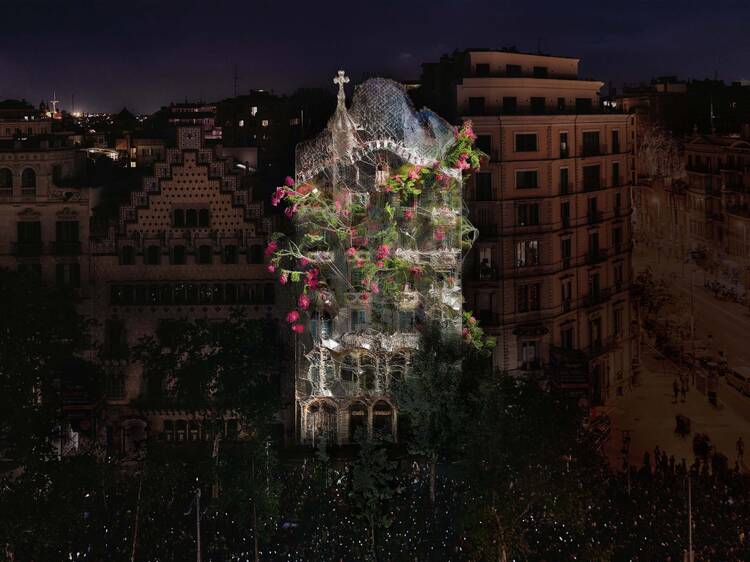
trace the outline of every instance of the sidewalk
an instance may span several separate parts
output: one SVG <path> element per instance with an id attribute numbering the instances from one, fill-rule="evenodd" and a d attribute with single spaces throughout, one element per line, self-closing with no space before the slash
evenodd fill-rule
<path id="1" fill-rule="evenodd" d="M 672 384 L 678 371 L 677 366 L 659 356 L 658 352 L 645 345 L 642 354 L 642 365 L 640 385 L 626 392 L 625 396 L 615 398 L 607 404 L 612 424 L 611 435 L 606 445 L 605 451 L 613 466 L 619 468 L 622 463 L 622 430 L 631 430 L 630 463 L 637 466 L 642 465 L 644 452 L 648 452 L 653 460 L 653 450 L 657 445 L 669 455 L 673 455 L 678 462 L 684 458 L 691 464 L 694 457 L 692 447 L 695 433 L 707 434 L 718 452 L 724 453 L 732 467 L 735 463 L 737 438 L 741 435 L 745 444 L 750 443 L 750 422 L 737 413 L 735 409 L 727 406 L 723 399 L 726 393 L 734 391 L 722 382 L 718 394 L 719 398 L 718 407 L 711 406 L 706 396 L 691 386 L 687 394 L 686 402 L 674 401 Z M 691 419 L 691 433 L 683 438 L 674 432 L 678 413 Z"/>

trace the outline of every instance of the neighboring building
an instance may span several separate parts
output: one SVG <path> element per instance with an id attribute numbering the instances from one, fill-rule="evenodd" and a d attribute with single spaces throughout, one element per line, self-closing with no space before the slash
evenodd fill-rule
<path id="1" fill-rule="evenodd" d="M 160 129 L 190 126 L 200 126 L 204 140 L 222 140 L 222 128 L 217 123 L 217 107 L 216 103 L 190 102 L 172 103 L 168 106 L 163 107 L 151 117 Z"/>
<path id="2" fill-rule="evenodd" d="M 689 243 L 692 249 L 703 249 L 718 262 L 723 262 L 730 275 L 745 282 L 747 269 L 750 264 L 750 140 L 737 136 L 699 135 L 685 143 L 685 153 L 687 176 L 686 205 L 688 212 L 688 229 Z"/>
<path id="3" fill-rule="evenodd" d="M 486 331 L 499 339 L 492 361 L 503 372 L 539 372 L 545 368 L 558 386 L 588 394 L 592 405 L 602 403 L 627 387 L 633 372 L 630 289 L 631 277 L 631 186 L 633 163 L 634 116 L 602 110 L 598 93 L 603 83 L 578 78 L 578 59 L 507 51 L 468 51 L 450 56 L 446 69 L 445 61 L 425 68 L 433 94 L 455 99 L 457 116 L 473 121 L 479 146 L 489 157 L 466 191 L 471 220 L 479 230 L 479 239 L 465 263 L 465 306 L 475 312 Z M 454 91 L 441 94 L 437 83 Z"/>
<path id="4" fill-rule="evenodd" d="M 622 110 L 627 113 L 636 113 L 641 123 L 664 128 L 677 137 L 681 137 L 691 132 L 694 126 L 688 115 L 688 84 L 672 76 L 655 78 L 648 84 L 642 84 L 635 86 L 626 85 L 623 89 L 623 94 L 617 97 L 617 103 Z"/>
<path id="5" fill-rule="evenodd" d="M 157 137 L 152 133 L 135 133 L 129 132 L 120 137 L 115 140 L 115 148 L 120 160 L 126 163 L 131 167 L 140 168 L 151 166 L 156 162 L 164 160 L 166 145 L 167 144 L 164 138 Z"/>
<path id="6" fill-rule="evenodd" d="M 206 147 L 202 127 L 178 127 L 176 147 L 166 148 L 164 161 L 155 162 L 153 175 L 143 177 L 143 189 L 130 193 L 130 204 L 119 207 L 117 218 L 103 237 L 92 242 L 93 308 L 100 323 L 98 335 L 107 376 L 107 396 L 106 419 L 108 449 L 127 458 L 138 456 L 140 444 L 149 434 L 176 441 L 203 439 L 194 412 L 179 411 L 170 400 L 168 391 L 142 373 L 139 365 L 129 360 L 129 349 L 143 336 L 157 334 L 167 346 L 170 323 L 182 319 L 225 319 L 235 307 L 241 307 L 251 317 L 273 317 L 275 309 L 274 281 L 263 263 L 263 249 L 273 222 L 264 215 L 263 203 L 254 200 L 232 162 L 217 158 L 215 149 Z"/>
<path id="7" fill-rule="evenodd" d="M 39 135 L 52 133 L 52 119 L 46 117 L 43 113 L 36 109 L 25 101 L 11 100 L 0 101 L 0 140 L 15 139 L 21 139 Z"/>

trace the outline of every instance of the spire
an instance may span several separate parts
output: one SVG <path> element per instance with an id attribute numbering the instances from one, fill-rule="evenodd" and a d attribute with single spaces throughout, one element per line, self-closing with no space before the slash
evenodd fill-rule
<path id="1" fill-rule="evenodd" d="M 338 85 L 337 106 L 336 111 L 329 122 L 328 127 L 331 132 L 334 150 L 338 157 L 340 158 L 350 154 L 356 143 L 355 134 L 356 127 L 348 114 L 345 103 L 346 97 L 344 85 L 350 81 L 350 78 L 346 76 L 344 70 L 339 70 L 336 77 L 333 78 L 333 83 Z"/>

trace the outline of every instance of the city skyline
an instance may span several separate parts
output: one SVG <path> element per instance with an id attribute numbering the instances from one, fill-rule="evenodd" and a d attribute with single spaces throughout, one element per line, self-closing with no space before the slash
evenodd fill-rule
<path id="1" fill-rule="evenodd" d="M 210 13 L 198 2 L 131 3 L 126 14 L 113 5 L 82 2 L 60 9 L 47 0 L 35 0 L 8 8 L 14 21 L 35 21 L 32 27 L 10 26 L 0 39 L 0 98 L 24 98 L 35 104 L 56 94 L 65 110 L 73 109 L 84 112 L 117 111 L 124 106 L 145 114 L 173 101 L 203 99 L 211 101 L 233 96 L 236 66 L 238 94 L 253 89 L 269 89 L 286 94 L 299 87 L 328 87 L 328 75 L 345 67 L 355 82 L 377 74 L 408 81 L 420 77 L 420 66 L 456 49 L 516 47 L 520 50 L 581 58 L 583 76 L 594 76 L 617 86 L 624 82 L 637 82 L 661 75 L 676 75 L 684 79 L 718 78 L 729 82 L 750 78 L 744 62 L 750 50 L 741 26 L 750 9 L 740 2 L 729 0 L 708 4 L 693 2 L 638 3 L 627 12 L 601 7 L 587 0 L 573 8 L 545 3 L 531 7 L 478 0 L 460 5 L 444 2 L 409 2 L 418 18 L 404 18 L 401 5 L 387 3 L 364 19 L 356 9 L 331 1 L 326 8 L 295 2 L 279 5 L 261 1 L 238 6 L 226 1 L 214 2 Z M 461 16 L 454 28 L 446 28 L 441 19 L 452 12 Z"/>

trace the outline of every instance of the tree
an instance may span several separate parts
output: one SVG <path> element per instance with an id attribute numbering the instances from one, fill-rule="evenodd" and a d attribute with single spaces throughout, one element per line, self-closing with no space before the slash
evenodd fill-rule
<path id="1" fill-rule="evenodd" d="M 684 160 L 680 146 L 674 137 L 667 131 L 655 125 L 647 125 L 640 137 L 640 142 L 638 146 L 639 166 L 641 171 L 645 173 L 649 178 L 655 179 L 667 178 L 678 179 L 685 176 Z"/>

